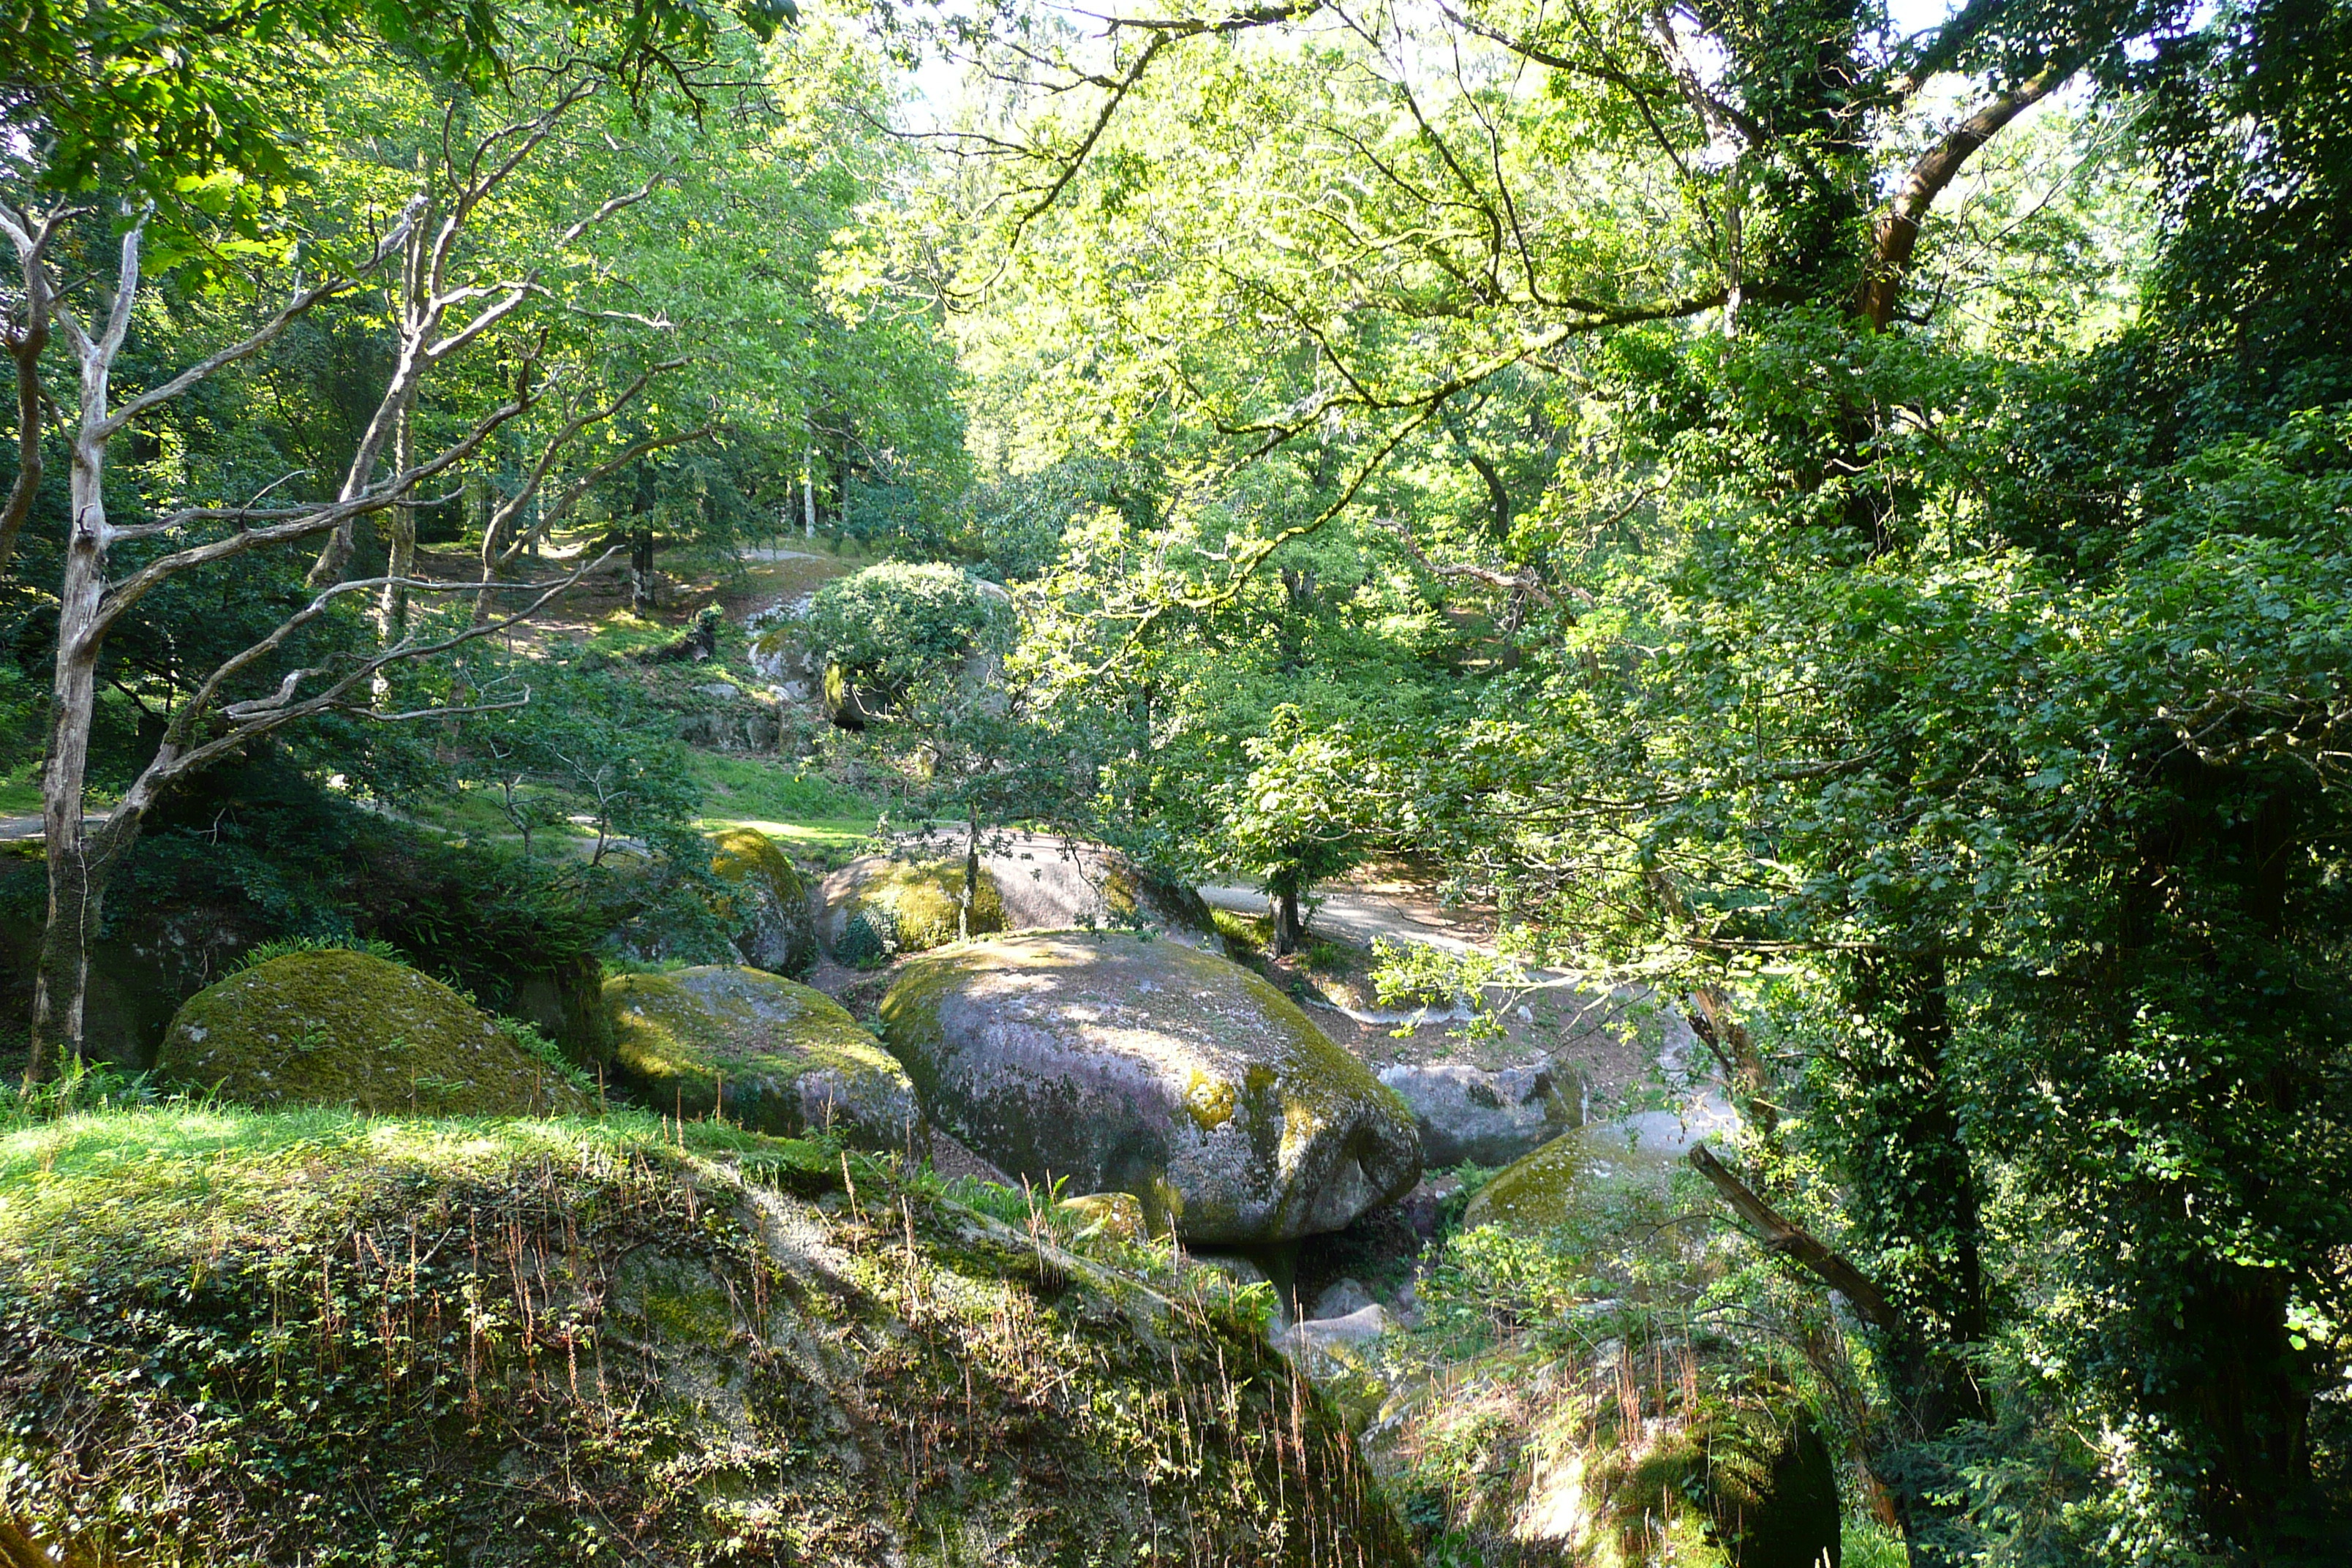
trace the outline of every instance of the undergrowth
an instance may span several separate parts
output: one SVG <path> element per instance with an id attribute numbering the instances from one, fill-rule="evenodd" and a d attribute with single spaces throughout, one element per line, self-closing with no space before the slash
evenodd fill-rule
<path id="1" fill-rule="evenodd" d="M 959 1185 L 837 1148 L 625 1112 L 589 1121 L 371 1119 L 319 1110 L 267 1114 L 187 1104 L 71 1110 L 0 1133 L 0 1511 L 56 1548 L 165 1568 L 180 1563 L 433 1564 L 773 1562 L 1402 1563 L 1402 1540 L 1345 1434 L 1256 1334 L 1252 1302 L 1176 1272 L 1164 1250 L 1078 1238 L 1045 1205 Z"/>

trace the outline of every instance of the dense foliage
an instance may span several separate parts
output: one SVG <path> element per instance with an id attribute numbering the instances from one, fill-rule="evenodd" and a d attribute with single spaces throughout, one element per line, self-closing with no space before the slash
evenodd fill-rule
<path id="1" fill-rule="evenodd" d="M 2352 1553 L 2352 6 L 2340 0 L 1971 0 L 1915 32 L 1878 3 L 1304 4 L 1094 15 L 1042 5 L 862 10 L 349 6 L 314 1 L 232 14 L 31 11 L 0 83 L 10 209 L 52 215 L 60 298 L 95 320 L 126 224 L 160 204 L 113 395 L 136 396 L 262 323 L 308 268 L 346 268 L 350 286 L 121 436 L 107 458 L 121 577 L 185 547 L 222 547 L 112 620 L 89 679 L 89 785 L 101 803 L 296 687 L 415 643 L 441 649 L 169 797 L 110 895 L 230 909 L 259 935 L 379 936 L 458 976 L 713 951 L 698 820 L 721 791 L 685 733 L 747 735 L 756 660 L 805 657 L 820 699 L 755 715 L 785 763 L 744 798 L 842 801 L 866 788 L 964 827 L 1045 825 L 1114 842 L 1150 868 L 1262 888 L 1289 947 L 1320 883 L 1379 855 L 1414 857 L 1499 911 L 1510 960 L 1693 1003 L 1742 1119 L 1738 1175 L 1875 1287 L 1870 1310 L 1763 1256 L 1706 1307 L 1783 1324 L 1770 1350 L 1642 1319 L 1643 1343 L 1706 1346 L 1710 1377 L 1796 1390 L 1918 1564 L 2326 1564 Z M 470 289 L 532 282 L 400 416 L 405 455 L 457 453 L 333 563 L 244 548 L 252 497 L 329 506 L 394 371 L 412 287 L 362 264 L 412 202 L 471 215 L 449 268 Z M 0 771 L 58 757 L 74 377 L 26 278 L 6 326 L 26 395 L 0 555 Z M 1489 1239 L 1447 1256 L 1434 1311 L 1489 1307 L 1546 1354 L 1576 1289 L 1559 1251 Z M 717 607 L 662 603 L 656 563 L 759 544 L 838 573 L 780 596 L 751 648 Z M 548 570 L 625 551 L 632 607 L 585 636 L 485 635 Z M 1430 1550 L 1469 1540 L 1491 1477 L 1415 1503 Z M 468 170 L 542 119 L 562 129 L 470 206 Z M 483 841 L 441 856 L 383 814 L 465 810 Z M 424 579 L 310 605 L 324 583 L 399 578 L 435 540 L 458 547 Z M 1427 953 L 1395 964 L 1391 990 L 1455 989 Z"/>

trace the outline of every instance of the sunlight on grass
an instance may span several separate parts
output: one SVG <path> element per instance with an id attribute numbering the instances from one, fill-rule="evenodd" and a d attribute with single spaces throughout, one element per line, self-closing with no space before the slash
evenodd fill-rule
<path id="1" fill-rule="evenodd" d="M 44 807 L 39 785 L 31 776 L 32 769 L 28 767 L 20 773 L 0 781 L 0 816 L 37 816 Z"/>
<path id="2" fill-rule="evenodd" d="M 682 1131 L 642 1111 L 618 1110 L 596 1119 L 372 1117 L 335 1107 L 264 1112 L 234 1106 L 176 1105 L 79 1113 L 0 1134 L 0 1250 L 35 1249 L 56 1218 L 70 1213 L 82 1225 L 149 1236 L 173 1229 L 272 1231 L 300 1221 L 303 1211 L 345 1200 L 340 1184 L 358 1172 L 374 1180 L 428 1171 L 446 1176 L 490 1176 L 525 1160 L 594 1163 L 685 1145 L 704 1152 L 741 1152 L 770 1142 L 730 1128 L 689 1123 Z"/>
<path id="3" fill-rule="evenodd" d="M 698 819 L 696 826 L 706 831 L 740 827 L 753 829 L 775 840 L 787 841 L 814 847 L 855 847 L 872 836 L 876 826 L 875 816 L 793 822 L 765 818 L 709 816 Z"/>
<path id="4" fill-rule="evenodd" d="M 878 813 L 876 805 L 825 777 L 789 770 L 768 761 L 697 752 L 690 763 L 703 788 L 705 816 L 697 825 L 707 830 L 738 826 L 753 828 L 772 837 L 814 847 L 853 845 L 872 834 Z"/>

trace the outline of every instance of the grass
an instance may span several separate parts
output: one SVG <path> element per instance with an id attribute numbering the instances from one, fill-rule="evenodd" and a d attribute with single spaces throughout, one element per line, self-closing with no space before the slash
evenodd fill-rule
<path id="1" fill-rule="evenodd" d="M 1907 1549 L 1897 1532 L 1872 1518 L 1848 1519 L 1842 1532 L 1843 1561 L 1846 1568 L 1909 1568 Z"/>
<path id="2" fill-rule="evenodd" d="M 781 842 L 814 849 L 855 847 L 873 834 L 879 811 L 873 804 L 828 779 L 751 758 L 695 752 L 690 763 L 703 790 L 705 816 L 698 824 L 702 827 L 747 826 Z"/>
<path id="3" fill-rule="evenodd" d="M 598 1120 L 422 1120 L 175 1104 L 11 1121 L 0 1099 L 0 1314 L 29 1373 L 0 1385 L 0 1520 L 31 1535 L 44 1562 L 304 1562 L 327 1567 L 625 1560 L 672 1568 L 715 1561 L 1134 1562 L 1195 1542 L 1205 1559 L 1297 1568 L 1342 1560 L 1401 1568 L 1413 1560 L 1349 1438 L 1255 1331 L 1264 1303 L 1215 1285 L 1154 1295 L 1165 1251 L 1064 1234 L 1068 1221 L 1027 1194 L 952 1183 L 828 1146 L 624 1112 Z M 845 1438 L 804 1417 L 856 1412 Z"/>
<path id="4" fill-rule="evenodd" d="M 22 768 L 0 780 L 0 816 L 38 816 L 44 808 L 40 787 L 35 776 L 38 766 L 37 763 L 28 763 Z"/>

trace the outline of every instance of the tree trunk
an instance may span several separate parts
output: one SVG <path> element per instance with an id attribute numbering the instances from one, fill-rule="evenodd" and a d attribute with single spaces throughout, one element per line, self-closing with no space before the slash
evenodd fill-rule
<path id="1" fill-rule="evenodd" d="M 1270 910 L 1276 956 L 1286 956 L 1298 951 L 1304 946 L 1306 940 L 1300 900 L 1300 889 L 1295 877 L 1277 881 L 1270 895 Z"/>
<path id="2" fill-rule="evenodd" d="M 413 574 L 416 539 L 415 510 L 410 500 L 405 499 L 391 510 L 387 582 L 379 598 L 377 620 L 378 643 L 389 646 L 406 633 L 409 611 L 408 593 L 402 581 Z M 413 411 L 404 410 L 400 417 L 395 437 L 395 463 L 400 472 L 407 472 L 415 466 Z"/>
<path id="3" fill-rule="evenodd" d="M 43 774 L 44 816 L 49 901 L 37 974 L 26 1083 L 29 1086 L 44 1079 L 59 1061 L 82 1055 L 89 952 L 100 921 L 107 865 L 94 858 L 83 819 L 99 644 L 92 635 L 103 595 L 107 536 L 102 489 L 104 443 L 95 428 L 105 417 L 110 367 L 102 361 L 85 363 L 81 379 L 82 417 L 72 448 L 70 523 L 62 585 L 48 741 Z"/>
<path id="4" fill-rule="evenodd" d="M 633 529 L 631 539 L 630 574 L 631 577 L 631 607 L 633 614 L 650 614 L 658 608 L 654 581 L 655 545 L 653 529 L 648 525 L 640 524 Z"/>
<path id="5" fill-rule="evenodd" d="M 959 913 L 959 939 L 968 939 L 973 934 L 971 926 L 971 917 L 976 906 L 980 869 L 980 858 L 978 851 L 978 816 L 976 802 L 968 805 L 967 846 L 964 872 L 964 882 Z"/>
<path id="6" fill-rule="evenodd" d="M 814 458 L 812 451 L 803 476 L 803 491 L 804 539 L 814 540 L 817 529 L 817 516 L 814 492 L 813 468 Z"/>
<path id="7" fill-rule="evenodd" d="M 1923 1457 L 1919 1447 L 1990 1412 L 1963 1352 L 1986 1339 L 1989 1317 L 1981 1263 L 1981 1217 L 1971 1158 L 1964 1142 L 1946 1068 L 1953 1037 L 1943 962 L 1929 955 L 1898 955 L 1858 960 L 1852 992 L 1854 1013 L 1866 1021 L 1854 1068 L 1861 1126 L 1844 1162 L 1863 1233 L 1884 1255 L 1872 1272 L 1899 1315 L 1900 1326 L 1874 1336 L 1891 1405 L 1865 1436 L 1872 1469 L 1890 1491 L 1915 1568 L 1947 1568 L 1958 1563 L 1944 1539 L 1954 1479 Z"/>
<path id="8" fill-rule="evenodd" d="M 24 268 L 27 321 L 23 331 L 11 334 L 7 346 L 16 374 L 18 403 L 18 469 L 4 509 L 0 509 L 0 579 L 5 579 L 12 563 L 18 536 L 37 498 L 44 467 L 38 364 L 49 337 L 46 264 L 37 257 Z"/>

